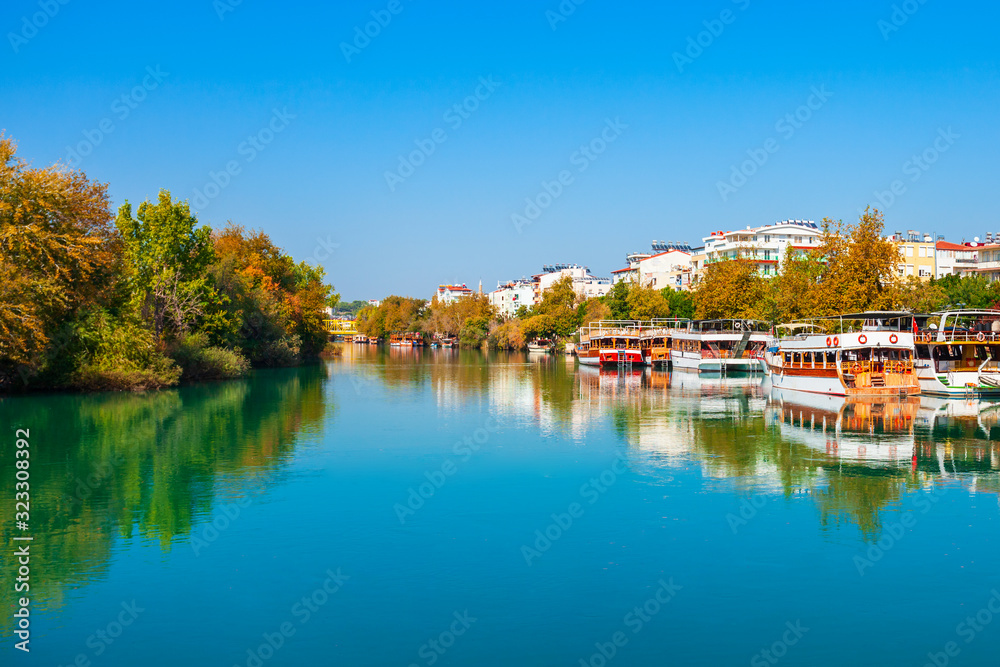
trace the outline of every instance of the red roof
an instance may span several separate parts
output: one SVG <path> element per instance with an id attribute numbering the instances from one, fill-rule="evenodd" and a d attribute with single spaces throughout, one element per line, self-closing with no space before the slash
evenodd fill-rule
<path id="1" fill-rule="evenodd" d="M 610 272 L 614 274 L 619 273 L 638 270 L 636 268 L 628 267 L 626 268 L 617 270 Z"/>

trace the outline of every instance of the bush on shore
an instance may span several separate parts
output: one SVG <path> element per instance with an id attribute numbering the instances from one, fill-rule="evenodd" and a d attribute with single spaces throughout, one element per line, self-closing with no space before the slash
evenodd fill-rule
<path id="1" fill-rule="evenodd" d="M 208 335 L 202 331 L 184 336 L 170 352 L 170 355 L 182 370 L 181 379 L 185 381 L 198 381 L 230 379 L 246 376 L 250 370 L 250 363 L 243 355 L 236 351 L 221 347 L 209 345 Z"/>

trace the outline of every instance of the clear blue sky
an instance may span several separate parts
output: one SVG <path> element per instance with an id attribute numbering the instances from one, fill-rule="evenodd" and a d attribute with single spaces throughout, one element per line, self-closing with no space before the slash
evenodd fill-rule
<path id="1" fill-rule="evenodd" d="M 429 298 L 439 281 L 495 286 L 497 280 L 536 273 L 545 262 L 579 262 L 603 276 L 624 265 L 626 251 L 647 249 L 652 238 L 696 242 L 711 231 L 797 218 L 853 218 L 898 180 L 895 201 L 886 209 L 887 229 L 937 231 L 956 241 L 1000 229 L 995 186 L 998 133 L 997 25 L 1000 11 L 995 3 L 900 2 L 878 2 L 800 3 L 752 0 L 675 3 L 585 1 L 563 18 L 558 0 L 496 3 L 369 0 L 341 3 L 201 0 L 160 3 L 8 0 L 0 9 L 4 40 L 0 47 L 0 126 L 19 141 L 21 155 L 39 166 L 68 158 L 68 147 L 94 144 L 79 164 L 92 178 L 108 183 L 115 204 L 153 198 L 161 187 L 196 204 L 196 194 L 231 162 L 239 172 L 198 210 L 200 219 L 216 227 L 230 220 L 263 230 L 297 258 L 317 258 L 344 298 L 372 298 L 397 293 Z M 517 230 L 511 219 L 565 170 L 568 184 L 531 224 Z M 398 169 L 400 159 L 434 136 L 444 139 L 413 173 L 390 188 L 385 173 Z M 373 16 L 390 19 L 364 47 L 345 56 L 343 48 Z M 729 179 L 750 151 L 768 159 L 743 181 Z M 491 92 L 485 86 L 465 118 L 448 110 L 476 92 L 482 78 L 499 83 Z M 592 159 L 577 151 L 603 134 L 615 140 Z M 698 37 L 706 46 L 688 62 L 676 60 Z M 910 161 L 926 151 L 936 162 L 920 165 Z M 720 181 L 741 186 L 720 195 Z M 605 130 L 608 118 L 628 127 Z M 805 122 L 781 120 L 798 111 Z"/>

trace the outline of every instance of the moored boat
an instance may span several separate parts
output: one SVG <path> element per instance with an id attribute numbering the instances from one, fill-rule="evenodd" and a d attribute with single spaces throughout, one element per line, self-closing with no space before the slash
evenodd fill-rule
<path id="1" fill-rule="evenodd" d="M 943 396 L 1000 396 L 1000 310 L 982 309 L 978 310 L 952 310 L 935 313 L 916 334 L 914 366 L 921 394 Z"/>
<path id="2" fill-rule="evenodd" d="M 674 333 L 687 327 L 690 320 L 686 319 L 673 318 L 669 319 L 652 319 L 645 329 L 641 329 L 640 344 L 646 363 L 655 367 L 665 369 L 670 367 L 670 355 L 672 340 Z"/>
<path id="3" fill-rule="evenodd" d="M 772 386 L 782 389 L 840 396 L 866 396 L 909 395 L 918 393 L 919 387 L 914 371 L 913 354 L 914 337 L 912 330 L 913 314 L 905 312 L 872 311 L 825 318 L 779 327 L 777 331 L 798 329 L 804 332 L 774 339 L 763 356 Z M 836 332 L 817 331 L 820 322 Z"/>
<path id="4" fill-rule="evenodd" d="M 588 324 L 581 332 L 581 342 L 577 349 L 577 355 L 581 365 L 608 366 L 644 365 L 645 361 L 640 345 L 640 324 L 634 321 L 599 321 Z"/>
<path id="5" fill-rule="evenodd" d="M 529 353 L 540 353 L 544 354 L 552 352 L 554 344 L 552 340 L 547 338 L 537 338 L 527 344 L 527 349 Z"/>
<path id="6" fill-rule="evenodd" d="M 705 373 L 748 374 L 763 370 L 761 360 L 768 338 L 766 324 L 753 320 L 697 320 L 688 322 L 685 328 L 676 330 L 671 337 L 670 363 L 673 369 Z"/>

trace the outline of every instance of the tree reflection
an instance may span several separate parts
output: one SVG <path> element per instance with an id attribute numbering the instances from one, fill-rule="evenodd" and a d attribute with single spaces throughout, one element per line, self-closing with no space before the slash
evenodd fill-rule
<path id="1" fill-rule="evenodd" d="M 81 585 L 106 572 L 115 539 L 155 540 L 164 551 L 206 517 L 220 496 L 240 497 L 257 481 L 277 482 L 284 463 L 294 450 L 297 434 L 306 426 L 319 424 L 328 410 L 323 393 L 324 367 L 261 372 L 250 379 L 141 394 L 55 395 L 0 399 L 0 421 L 8 431 L 0 443 L 0 460 L 13 461 L 14 428 L 30 428 L 31 468 L 32 599 L 43 607 L 60 606 L 65 589 Z M 13 516 L 14 476 L 4 474 L 0 480 L 0 512 Z M 12 604 L 14 568 L 0 569 L 2 604 Z M 13 536 L 9 522 L 4 522 L 4 539 L 8 544 Z"/>

